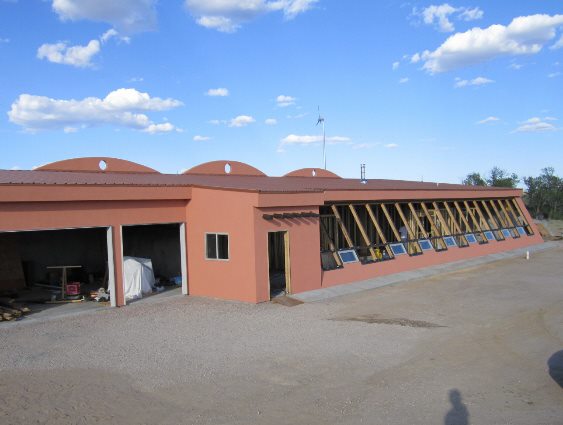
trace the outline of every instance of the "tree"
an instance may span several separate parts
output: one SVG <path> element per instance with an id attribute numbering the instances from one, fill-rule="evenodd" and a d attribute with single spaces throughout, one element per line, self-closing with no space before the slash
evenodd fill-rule
<path id="1" fill-rule="evenodd" d="M 474 172 L 469 174 L 468 174 L 462 183 L 465 185 L 480 186 L 486 186 L 487 184 L 485 180 L 481 177 L 480 173 Z"/>
<path id="2" fill-rule="evenodd" d="M 551 166 L 543 169 L 539 177 L 525 177 L 523 182 L 527 185 L 527 190 L 524 197 L 525 202 L 528 208 L 534 217 L 538 217 L 539 215 L 543 215 L 553 219 L 563 218 L 563 179 L 555 175 L 555 170 Z"/>
<path id="3" fill-rule="evenodd" d="M 518 176 L 514 173 L 510 174 L 505 170 L 498 168 L 500 167 L 494 166 L 491 170 L 487 179 L 487 185 L 495 187 L 500 187 L 515 188 L 520 180 Z"/>

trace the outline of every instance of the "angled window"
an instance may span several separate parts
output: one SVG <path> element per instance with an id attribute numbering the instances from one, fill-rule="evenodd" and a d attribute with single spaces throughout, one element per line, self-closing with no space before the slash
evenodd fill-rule
<path id="1" fill-rule="evenodd" d="M 519 226 L 519 227 L 516 228 L 519 234 L 523 236 L 527 235 L 527 234 L 524 228 Z"/>
<path id="2" fill-rule="evenodd" d="M 496 240 L 494 236 L 492 231 L 485 231 L 484 233 L 487 240 L 492 241 L 492 240 Z"/>
<path id="3" fill-rule="evenodd" d="M 464 235 L 469 244 L 476 244 L 477 242 L 477 240 L 474 234 L 469 233 Z"/>
<path id="4" fill-rule="evenodd" d="M 431 243 L 428 239 L 421 239 L 418 241 L 420 246 L 424 251 L 433 250 L 433 247 Z"/>
<path id="5" fill-rule="evenodd" d="M 206 233 L 206 258 L 214 260 L 229 260 L 229 238 L 228 234 L 212 233 Z"/>
<path id="6" fill-rule="evenodd" d="M 502 229 L 502 234 L 503 234 L 505 238 L 511 238 L 512 236 L 509 230 L 507 229 Z"/>
<path id="7" fill-rule="evenodd" d="M 404 245 L 401 243 L 394 243 L 389 245 L 392 251 L 395 256 L 398 255 L 407 254 L 407 252 Z"/>
<path id="8" fill-rule="evenodd" d="M 359 260 L 356 251 L 353 249 L 349 249 L 347 250 L 340 250 L 339 249 L 338 254 L 343 264 L 344 263 L 351 263 L 358 262 Z"/>
<path id="9" fill-rule="evenodd" d="M 445 242 L 448 247 L 453 247 L 457 246 L 456 242 L 453 236 L 447 236 L 443 238 Z"/>

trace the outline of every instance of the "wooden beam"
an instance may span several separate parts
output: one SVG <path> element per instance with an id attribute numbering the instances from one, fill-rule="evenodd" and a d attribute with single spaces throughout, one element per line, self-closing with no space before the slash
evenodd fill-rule
<path id="1" fill-rule="evenodd" d="M 464 200 L 463 202 L 466 209 L 473 222 L 474 226 L 481 235 L 482 239 L 482 243 L 488 243 L 488 241 L 486 237 L 482 228 L 481 227 L 479 222 L 473 213 L 473 212 L 467 201 Z"/>
<path id="2" fill-rule="evenodd" d="M 408 236 L 410 240 L 414 240 L 417 238 L 414 234 L 412 229 L 411 229 L 399 203 L 394 203 L 395 207 L 407 231 Z M 417 241 L 414 242 L 408 243 L 408 245 L 413 244 L 414 246 L 414 251 L 417 253 L 422 253 L 422 250 Z"/>
<path id="3" fill-rule="evenodd" d="M 364 241 L 366 244 L 369 250 L 371 256 L 374 261 L 378 260 L 377 259 L 375 252 L 372 246 L 372 242 L 370 241 L 366 231 L 364 227 L 360 221 L 354 206 L 350 203 L 348 206 L 352 214 Z"/>
<path id="4" fill-rule="evenodd" d="M 455 230 L 460 234 L 459 238 L 464 240 L 462 241 L 465 241 L 465 246 L 469 245 L 469 243 L 466 238 L 458 224 L 449 206 L 446 201 L 442 201 L 448 214 L 451 220 Z"/>
<path id="5" fill-rule="evenodd" d="M 425 230 L 424 227 L 419 219 L 415 209 L 411 202 L 407 203 L 407 204 L 415 221 L 416 222 L 420 232 L 423 236 L 424 238 L 428 238 L 428 235 Z"/>
<path id="6" fill-rule="evenodd" d="M 456 209 L 467 230 L 466 229 L 466 233 L 471 233 L 473 232 L 472 228 L 469 223 L 459 205 L 457 202 L 458 201 L 452 201 L 452 202 Z"/>
<path id="7" fill-rule="evenodd" d="M 320 218 L 319 221 L 320 228 L 322 232 L 325 236 L 329 243 L 329 246 L 335 260 L 338 265 L 341 266 L 343 265 L 341 261 L 339 256 L 336 251 L 337 251 L 336 247 L 333 242 L 324 224 Z"/>
<path id="8" fill-rule="evenodd" d="M 433 233 L 436 235 L 437 239 L 434 240 L 438 241 L 435 243 L 441 245 L 443 249 L 448 249 L 446 244 L 436 226 L 424 202 L 420 202 L 422 208 L 430 224 Z"/>
<path id="9" fill-rule="evenodd" d="M 402 242 L 401 239 L 400 234 L 396 228 L 385 205 L 381 204 L 380 206 L 386 217 L 395 237 L 398 242 Z"/>
<path id="10" fill-rule="evenodd" d="M 528 222 L 522 211 L 515 198 L 511 198 L 511 201 L 514 206 L 516 211 L 518 212 L 520 217 L 524 224 L 522 225 L 527 228 L 528 232 L 530 235 L 534 235 L 534 232 L 532 228 Z"/>
<path id="11" fill-rule="evenodd" d="M 479 207 L 477 203 L 478 202 L 474 200 L 472 201 L 476 212 L 480 219 L 480 223 L 483 223 L 485 228 L 485 230 L 489 231 L 492 230 Z"/>
<path id="12" fill-rule="evenodd" d="M 452 235 L 451 229 L 450 229 L 442 215 L 440 210 L 436 202 L 432 202 L 436 215 L 438 218 L 443 227 L 445 228 L 448 233 L 448 235 Z"/>
<path id="13" fill-rule="evenodd" d="M 284 272 L 286 283 L 286 293 L 291 295 L 291 278 L 290 255 L 289 232 L 285 230 L 284 235 Z"/>
<path id="14" fill-rule="evenodd" d="M 515 224 L 512 218 L 508 213 L 503 204 L 501 199 L 496 199 L 497 202 L 508 226 L 513 228 L 510 230 L 515 238 L 519 238 L 520 234 L 516 228 L 517 224 L 516 222 Z"/>
<path id="15" fill-rule="evenodd" d="M 375 228 L 378 235 L 385 246 L 385 248 L 390 258 L 394 258 L 394 255 L 391 249 L 388 244 L 384 234 L 369 204 L 365 204 L 366 209 Z"/>
<path id="16" fill-rule="evenodd" d="M 498 218 L 504 228 L 511 227 L 511 226 L 504 216 L 501 213 L 497 207 L 494 199 L 490 199 L 489 202 Z M 514 237 L 518 237 L 516 229 L 510 229 L 509 231 L 512 235 Z"/>
<path id="17" fill-rule="evenodd" d="M 331 208 L 333 212 L 344 236 L 349 247 L 350 248 L 354 248 L 354 245 L 352 240 L 348 232 L 343 223 L 340 215 L 336 206 L 337 205 L 331 205 Z"/>
<path id="18" fill-rule="evenodd" d="M 506 239 L 500 230 L 500 228 L 503 226 L 499 226 L 500 223 L 495 219 L 484 200 L 481 200 L 481 203 L 492 222 L 497 226 L 497 230 L 495 232 L 500 239 L 503 240 Z"/>

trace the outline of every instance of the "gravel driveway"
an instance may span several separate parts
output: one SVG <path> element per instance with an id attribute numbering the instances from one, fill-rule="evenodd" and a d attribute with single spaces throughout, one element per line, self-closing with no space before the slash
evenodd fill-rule
<path id="1" fill-rule="evenodd" d="M 536 254 L 530 261 L 516 259 L 318 302 L 289 307 L 268 303 L 255 305 L 187 297 L 172 297 L 158 302 L 134 304 L 122 309 L 107 309 L 39 323 L 20 323 L 0 328 L 0 423 L 5 424 L 335 424 L 563 424 L 563 383 L 556 373 L 563 368 L 563 248 L 556 248 Z"/>

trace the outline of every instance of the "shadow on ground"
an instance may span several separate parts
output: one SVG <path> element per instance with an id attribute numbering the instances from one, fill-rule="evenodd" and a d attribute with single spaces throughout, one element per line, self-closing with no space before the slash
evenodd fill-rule
<path id="1" fill-rule="evenodd" d="M 563 349 L 553 354 L 549 359 L 547 363 L 549 369 L 549 373 L 552 379 L 563 389 Z"/>
<path id="2" fill-rule="evenodd" d="M 456 389 L 449 390 L 449 398 L 452 405 L 450 409 L 446 414 L 444 418 L 444 425 L 469 425 L 469 413 L 467 408 L 463 402 L 462 397 L 460 391 Z"/>

